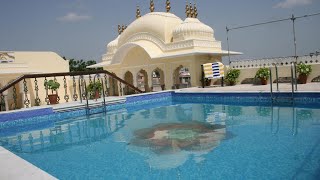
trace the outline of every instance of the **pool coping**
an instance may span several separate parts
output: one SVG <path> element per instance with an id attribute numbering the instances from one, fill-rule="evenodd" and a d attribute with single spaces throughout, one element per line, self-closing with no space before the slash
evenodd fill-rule
<path id="1" fill-rule="evenodd" d="M 6 149 L 1 146 L 0 147 L 0 167 L 1 165 L 0 172 L 0 179 L 6 179 L 23 180 L 27 179 L 40 180 L 56 180 L 58 179 L 49 174 L 38 167 L 35 166 L 27 161 L 12 153 Z"/>

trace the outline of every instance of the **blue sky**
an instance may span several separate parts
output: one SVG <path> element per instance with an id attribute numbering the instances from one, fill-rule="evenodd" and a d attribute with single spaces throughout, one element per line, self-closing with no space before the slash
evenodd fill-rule
<path id="1" fill-rule="evenodd" d="M 117 24 L 130 24 L 135 18 L 136 5 L 140 5 L 142 14 L 149 12 L 149 0 L 1 0 L 0 20 L 1 24 L 0 33 L 0 51 L 53 51 L 68 58 L 85 59 L 92 59 L 100 61 L 101 55 L 105 53 L 105 45 L 117 37 Z M 233 27 L 290 17 L 292 13 L 298 16 L 320 12 L 320 0 L 225 0 L 221 1 L 213 0 L 197 0 L 200 21 L 214 28 L 216 39 L 222 41 L 223 48 L 227 50 L 225 26 Z M 244 52 L 244 55 L 234 58 L 239 59 L 286 56 L 294 54 L 293 48 L 292 27 L 291 21 L 245 29 L 230 32 L 230 50 Z M 298 55 L 303 55 L 320 50 L 320 15 L 308 18 L 299 19 L 296 23 Z M 185 0 L 171 0 L 171 12 L 183 19 L 185 18 Z M 165 0 L 154 0 L 156 11 L 165 11 Z"/>

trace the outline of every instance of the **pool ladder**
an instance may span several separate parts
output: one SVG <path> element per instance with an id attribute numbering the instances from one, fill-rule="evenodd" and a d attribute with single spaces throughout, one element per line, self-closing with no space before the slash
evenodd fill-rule
<path id="1" fill-rule="evenodd" d="M 290 99 L 293 104 L 294 100 L 294 94 L 296 90 L 297 92 L 297 79 L 296 68 L 296 64 L 295 62 L 291 62 L 291 93 L 291 97 Z M 271 101 L 273 104 L 276 100 L 277 102 L 277 97 L 274 96 L 273 89 L 272 69 L 272 67 L 269 67 L 270 77 L 270 91 Z M 279 86 L 278 67 L 276 63 L 272 63 L 272 64 L 275 68 L 276 78 L 276 82 L 277 92 L 279 92 Z"/>
<path id="2" fill-rule="evenodd" d="M 88 98 L 88 94 L 86 86 L 86 82 L 83 76 L 80 76 L 79 79 L 79 87 L 80 101 L 82 104 L 82 98 L 85 98 L 86 102 L 86 115 L 90 115 L 90 110 Z M 104 83 L 102 79 L 101 79 L 99 74 L 96 74 L 94 77 L 94 79 L 93 83 L 97 82 L 96 81 L 96 77 L 101 82 L 102 86 L 103 103 L 103 109 L 105 113 L 106 111 L 106 105 L 105 96 Z M 84 93 L 82 93 L 82 91 L 83 89 Z"/>

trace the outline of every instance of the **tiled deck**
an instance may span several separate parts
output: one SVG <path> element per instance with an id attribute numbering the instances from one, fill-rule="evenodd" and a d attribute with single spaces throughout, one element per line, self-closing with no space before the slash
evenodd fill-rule
<path id="1" fill-rule="evenodd" d="M 270 92 L 270 84 L 266 85 L 259 85 L 245 84 L 241 84 L 243 85 L 229 86 L 222 87 L 218 86 L 214 86 L 202 88 L 197 87 L 182 89 L 177 90 L 177 92 Z M 320 83 L 309 83 L 305 84 L 298 84 L 298 91 L 296 92 L 320 92 Z M 279 92 L 291 92 L 292 88 L 291 84 L 287 83 L 279 83 Z M 275 83 L 273 85 L 273 92 L 277 92 L 277 87 Z"/>

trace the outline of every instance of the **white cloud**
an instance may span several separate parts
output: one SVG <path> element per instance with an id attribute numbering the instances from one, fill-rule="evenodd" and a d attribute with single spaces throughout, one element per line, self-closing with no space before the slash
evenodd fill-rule
<path id="1" fill-rule="evenodd" d="M 282 2 L 280 2 L 273 7 L 276 8 L 291 8 L 297 6 L 307 5 L 312 3 L 313 0 L 285 0 Z"/>
<path id="2" fill-rule="evenodd" d="M 91 16 L 83 15 L 79 15 L 75 13 L 71 13 L 73 12 L 67 14 L 67 15 L 57 18 L 58 21 L 65 22 L 75 22 L 89 20 L 91 19 Z"/>

